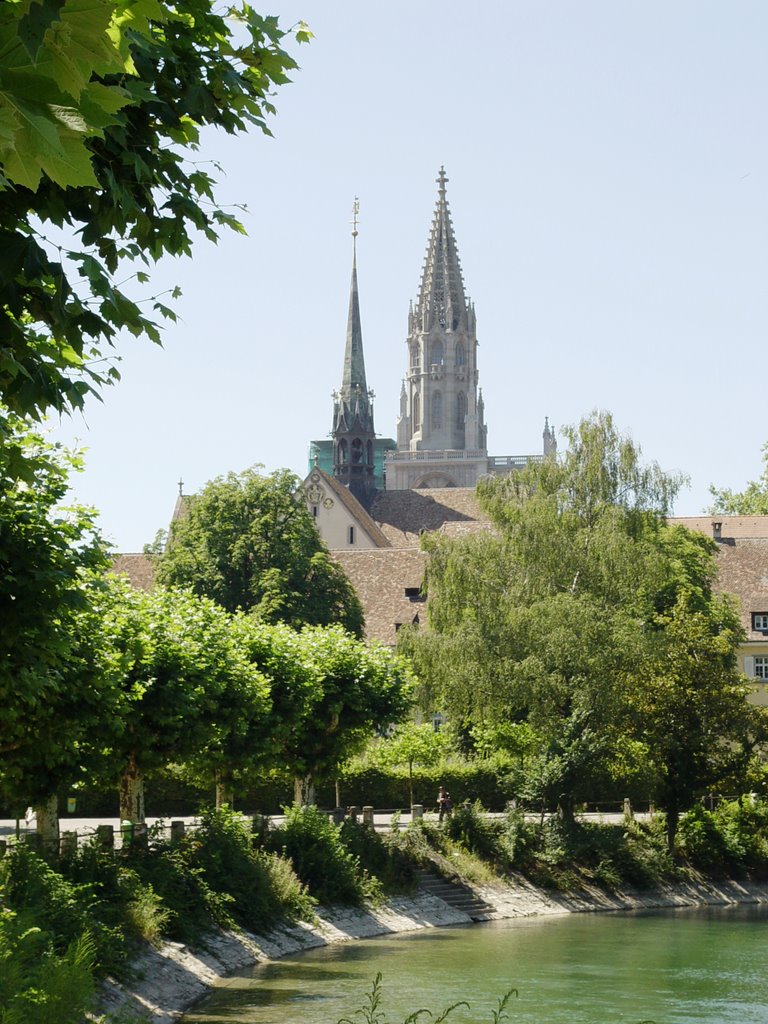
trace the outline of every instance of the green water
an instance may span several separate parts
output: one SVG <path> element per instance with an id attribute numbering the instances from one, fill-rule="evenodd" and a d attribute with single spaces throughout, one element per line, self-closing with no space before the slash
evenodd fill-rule
<path id="1" fill-rule="evenodd" d="M 424 1005 L 435 1011 L 457 1000 L 468 1000 L 472 1011 L 457 1011 L 448 1019 L 455 1024 L 489 1021 L 498 996 L 514 985 L 520 995 L 510 1003 L 510 1021 L 543 1024 L 633 1024 L 650 1019 L 662 1024 L 768 1024 L 768 908 L 749 907 L 684 911 L 582 915 L 529 919 L 457 928 L 435 929 L 322 948 L 257 968 L 223 982 L 204 1007 L 184 1018 L 185 1024 L 333 1024 L 341 1018 L 354 1015 L 377 972 L 383 973 L 383 1003 L 387 1024 L 400 1024 L 406 1015 Z"/>

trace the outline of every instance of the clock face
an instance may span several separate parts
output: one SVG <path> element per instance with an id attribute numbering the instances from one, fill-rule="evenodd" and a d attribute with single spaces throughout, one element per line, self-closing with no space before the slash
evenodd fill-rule
<path id="1" fill-rule="evenodd" d="M 316 484 L 313 484 L 309 487 L 308 487 L 306 492 L 308 500 L 312 504 L 319 504 L 322 500 L 324 496 L 324 489 Z"/>
<path id="2" fill-rule="evenodd" d="M 334 502 L 330 497 L 324 500 L 323 504 L 324 508 L 329 509 L 333 508 Z"/>

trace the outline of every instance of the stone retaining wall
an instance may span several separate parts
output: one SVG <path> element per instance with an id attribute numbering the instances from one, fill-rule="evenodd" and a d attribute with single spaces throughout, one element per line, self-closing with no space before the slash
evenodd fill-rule
<path id="1" fill-rule="evenodd" d="M 126 985 L 110 980 L 104 987 L 99 1012 L 135 1013 L 137 1020 L 147 1019 L 155 1024 L 169 1024 L 198 1002 L 219 979 L 255 964 L 327 944 L 427 928 L 471 923 L 469 916 L 426 893 L 391 899 L 378 908 L 322 908 L 317 925 L 302 924 L 279 928 L 262 937 L 241 933 L 219 932 L 206 941 L 206 950 L 194 949 L 173 942 L 156 949 L 149 947 L 134 961 L 136 982 Z M 733 882 L 686 882 L 648 892 L 628 891 L 610 894 L 598 889 L 565 895 L 546 892 L 519 877 L 502 886 L 473 886 L 479 898 L 494 908 L 487 918 L 500 920 L 542 915 L 634 909 L 756 903 L 768 903 L 768 885 Z"/>

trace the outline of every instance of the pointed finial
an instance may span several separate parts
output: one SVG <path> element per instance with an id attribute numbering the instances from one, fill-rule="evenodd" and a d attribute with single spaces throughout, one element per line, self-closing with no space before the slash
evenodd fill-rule
<path id="1" fill-rule="evenodd" d="M 439 186 L 439 192 L 441 199 L 444 199 L 446 192 L 446 184 L 449 179 L 447 177 L 445 173 L 445 169 L 443 165 L 441 165 L 438 178 L 436 180 Z"/>
<path id="2" fill-rule="evenodd" d="M 180 478 L 178 482 L 179 494 L 179 496 L 183 496 L 183 487 L 184 483 L 183 479 Z"/>
<path id="3" fill-rule="evenodd" d="M 358 222 L 359 209 L 359 198 L 355 195 L 353 205 L 353 218 L 352 222 L 353 228 L 352 234 L 353 238 L 357 238 L 358 232 L 357 228 L 359 221 Z"/>

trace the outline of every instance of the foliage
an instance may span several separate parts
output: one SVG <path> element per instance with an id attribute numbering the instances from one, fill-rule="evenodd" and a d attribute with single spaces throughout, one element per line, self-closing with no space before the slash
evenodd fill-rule
<path id="1" fill-rule="evenodd" d="M 111 770 L 132 774 L 138 780 L 150 768 L 166 764 L 171 758 L 204 757 L 213 767 L 241 755 L 243 739 L 255 735 L 269 707 L 268 683 L 237 644 L 230 617 L 213 602 L 182 591 L 156 590 L 148 592 L 135 591 L 125 581 L 111 581 L 102 611 L 103 665 L 116 681 L 122 696 L 121 709 L 112 722 L 105 722 L 100 742 L 108 749 Z"/>
<path id="2" fill-rule="evenodd" d="M 652 790 L 654 799 L 666 810 L 669 848 L 673 852 L 678 818 L 682 810 L 692 806 L 697 799 L 718 786 L 725 777 L 743 775 L 757 737 L 765 733 L 765 712 L 748 703 L 749 686 L 736 670 L 736 647 L 743 633 L 736 610 L 726 599 L 712 598 L 706 612 L 692 610 L 688 596 L 682 591 L 676 605 L 668 612 L 653 619 L 652 654 L 642 666 L 630 695 L 630 705 L 637 732 L 647 745 L 649 761 L 656 779 Z"/>
<path id="3" fill-rule="evenodd" d="M 415 765 L 426 767 L 433 767 L 443 759 L 449 747 L 448 736 L 443 732 L 435 730 L 431 723 L 418 723 L 410 721 L 398 725 L 391 735 L 381 741 L 378 752 L 378 760 L 385 764 L 398 765 L 407 765 L 409 782 L 408 793 L 410 805 L 414 803 L 413 770 Z"/>
<path id="4" fill-rule="evenodd" d="M 255 468 L 237 475 L 232 473 L 209 482 L 200 493 L 187 499 L 183 516 L 172 525 L 169 546 L 159 559 L 158 578 L 161 583 L 187 587 L 218 602 L 229 611 L 250 611 L 264 622 L 284 622 L 294 626 L 340 624 L 357 636 L 362 636 L 363 618 L 359 600 L 340 566 L 331 558 L 316 529 L 304 502 L 295 499 L 300 480 L 285 470 L 262 476 Z"/>
<path id="5" fill-rule="evenodd" d="M 573 819 L 575 804 L 622 783 L 648 786 L 657 802 L 671 811 L 666 820 L 673 831 L 678 811 L 725 777 L 743 780 L 749 755 L 764 732 L 757 716 L 747 710 L 734 656 L 741 633 L 732 609 L 712 595 L 714 545 L 704 536 L 665 523 L 681 479 L 642 462 L 640 449 L 617 431 L 609 414 L 597 413 L 567 431 L 568 452 L 510 475 L 481 481 L 477 494 L 496 531 L 466 538 L 426 537 L 429 630 L 398 637 L 424 683 L 422 698 L 441 708 L 483 748 L 498 736 L 516 760 L 524 796 Z M 680 717 L 680 728 L 666 729 L 666 721 Z M 671 766 L 670 757 L 686 764 L 685 772 Z"/>
<path id="6" fill-rule="evenodd" d="M 347 819 L 340 826 L 340 837 L 345 846 L 358 861 L 366 875 L 377 880 L 385 892 L 402 892 L 412 889 L 415 883 L 415 875 L 413 861 L 406 856 L 397 841 L 398 829 L 383 834 L 366 825 Z"/>
<path id="7" fill-rule="evenodd" d="M 190 836 L 187 845 L 188 853 L 195 866 L 201 869 L 208 885 L 217 892 L 224 893 L 232 898 L 233 915 L 240 925 L 254 929 L 262 929 L 279 919 L 312 916 L 312 902 L 293 874 L 289 884 L 289 876 L 280 866 L 277 859 L 255 848 L 248 824 L 226 808 L 203 812 L 199 828 Z M 275 891 L 275 879 L 280 878 L 282 888 L 278 895 Z"/>
<path id="8" fill-rule="evenodd" d="M 271 758 L 290 768 L 294 775 L 310 784 L 317 777 L 329 778 L 348 757 L 362 747 L 373 731 L 405 717 L 411 702 L 412 676 L 405 662 L 382 647 L 363 643 L 339 627 L 306 627 L 297 633 L 285 626 L 266 626 L 240 619 L 241 641 L 248 656 L 256 666 L 270 678 L 273 705 Z"/>
<path id="9" fill-rule="evenodd" d="M 0 913 L 0 1024 L 80 1024 L 91 1002 L 95 988 L 93 975 L 94 951 L 93 944 L 86 934 L 74 939 L 63 952 L 57 951 L 49 934 L 33 923 L 34 916 L 7 911 Z"/>
<path id="10" fill-rule="evenodd" d="M 681 819 L 678 839 L 680 847 L 686 858 L 696 867 L 709 875 L 732 878 L 750 873 L 764 878 L 768 853 L 768 808 L 764 802 L 750 797 L 743 797 L 735 801 L 722 801 L 712 810 L 708 810 L 701 804 L 694 805 Z"/>
<path id="11" fill-rule="evenodd" d="M 736 515 L 741 516 L 764 515 L 768 514 L 768 442 L 762 446 L 763 469 L 759 479 L 748 481 L 744 490 L 736 493 L 729 488 L 719 488 L 711 484 L 709 490 L 714 502 L 707 511 L 712 515 Z"/>
<path id="12" fill-rule="evenodd" d="M 77 944 L 84 935 L 88 935 L 98 973 L 104 973 L 119 968 L 127 953 L 126 935 L 114 918 L 101 913 L 100 887 L 91 881 L 71 881 L 24 844 L 18 844 L 0 863 L 0 892 L 3 905 L 26 919 L 42 930 L 55 953 L 61 955 Z"/>
<path id="13" fill-rule="evenodd" d="M 79 467 L 79 459 L 34 434 L 17 417 L 8 417 L 8 445 L 0 445 L 0 736 L 0 790 L 23 806 L 51 793 L 57 781 L 71 781 L 79 766 L 78 742 L 99 717 L 104 688 L 89 656 L 87 609 L 99 575 L 106 563 L 106 549 L 95 528 L 93 512 L 80 507 L 62 507 L 68 484 L 68 470 Z M 27 470 L 26 479 L 19 479 L 16 471 L 21 463 Z"/>
<path id="14" fill-rule="evenodd" d="M 296 807 L 286 808 L 285 823 L 273 833 L 271 840 L 273 847 L 290 859 L 297 874 L 315 898 L 324 903 L 360 904 L 364 899 L 378 896 L 378 886 L 362 869 L 359 858 L 353 854 L 343 840 L 339 828 L 326 815 L 315 807 Z"/>
<path id="15" fill-rule="evenodd" d="M 19 184 L 0 193 L 0 306 L 4 307 L 0 394 L 10 411 L 39 418 L 48 410 L 80 409 L 86 396 L 117 376 L 114 366 L 105 372 L 99 361 L 122 330 L 160 340 L 154 316 L 173 317 L 172 311 L 154 296 L 151 316 L 118 283 L 133 260 L 151 265 L 166 254 L 188 254 L 196 230 L 215 240 L 220 224 L 243 230 L 233 215 L 216 205 L 212 175 L 189 159 L 205 126 L 214 126 L 236 134 L 252 125 L 269 134 L 266 118 L 275 111 L 269 96 L 296 64 L 281 46 L 286 34 L 274 18 L 260 16 L 244 3 L 232 10 L 232 17 L 216 11 L 211 0 L 189 0 L 183 6 L 154 0 L 111 0 L 85 5 L 75 0 L 20 1 L 3 5 L 0 33 L 2 156 L 5 177 Z M 299 42 L 309 38 L 304 25 L 295 32 Z M 148 281 L 147 273 L 135 274 L 137 286 Z"/>

